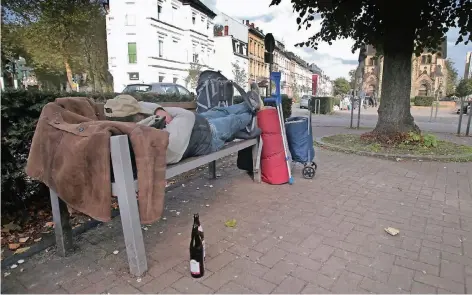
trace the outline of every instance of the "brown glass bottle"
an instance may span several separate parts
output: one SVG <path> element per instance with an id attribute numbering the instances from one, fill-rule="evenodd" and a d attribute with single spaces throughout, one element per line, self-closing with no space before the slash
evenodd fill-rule
<path id="1" fill-rule="evenodd" d="M 192 230 L 190 246 L 190 273 L 193 278 L 199 278 L 203 277 L 204 273 L 204 255 L 203 244 L 201 236 L 198 229 L 198 226 L 194 223 Z"/>
<path id="2" fill-rule="evenodd" d="M 204 260 L 206 257 L 206 253 L 205 242 L 203 228 L 200 221 L 198 212 L 197 214 L 194 214 L 194 226 L 197 225 L 198 227 L 199 234 L 200 234 L 203 246 L 203 252 Z"/>

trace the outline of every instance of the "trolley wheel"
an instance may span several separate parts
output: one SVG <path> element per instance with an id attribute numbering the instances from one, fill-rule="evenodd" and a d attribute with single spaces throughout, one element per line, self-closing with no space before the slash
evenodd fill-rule
<path id="1" fill-rule="evenodd" d="M 314 165 L 315 172 L 317 169 L 317 164 L 314 162 L 312 162 L 311 164 L 312 168 Z"/>
<path id="2" fill-rule="evenodd" d="M 310 166 L 305 166 L 302 171 L 302 174 L 305 179 L 312 179 L 314 177 L 315 173 L 315 168 L 314 168 Z"/>

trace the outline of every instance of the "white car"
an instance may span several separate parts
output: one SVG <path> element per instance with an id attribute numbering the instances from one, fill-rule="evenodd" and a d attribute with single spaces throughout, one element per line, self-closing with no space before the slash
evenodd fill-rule
<path id="1" fill-rule="evenodd" d="M 309 105 L 308 104 L 310 99 L 312 99 L 312 96 L 310 95 L 303 95 L 301 99 L 300 100 L 300 109 L 308 109 Z"/>

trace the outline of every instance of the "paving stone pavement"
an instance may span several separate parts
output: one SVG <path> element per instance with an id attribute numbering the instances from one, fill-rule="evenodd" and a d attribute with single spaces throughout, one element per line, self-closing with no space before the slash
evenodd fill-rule
<path id="1" fill-rule="evenodd" d="M 167 195 L 165 218 L 143 230 L 150 269 L 146 275 L 138 279 L 127 275 L 127 261 L 119 217 L 77 238 L 78 251 L 67 258 L 56 257 L 53 249 L 30 258 L 16 269 L 8 270 L 12 274 L 2 279 L 2 293 L 472 293 L 472 165 L 468 163 L 446 163 L 403 161 L 396 162 L 317 149 L 318 172 L 314 180 L 301 179 L 301 166 L 295 168 L 295 184 L 274 186 L 253 183 L 248 176 L 231 167 L 220 171 L 221 177 L 214 181 L 201 177 L 186 182 L 171 190 Z M 200 279 L 191 279 L 188 268 L 188 248 L 193 213 L 199 211 L 203 223 L 207 245 L 206 275 Z M 390 226 L 401 230 L 397 236 L 390 236 L 383 229 Z M 225 228 L 224 222 L 232 217 L 237 220 L 236 228 Z"/>

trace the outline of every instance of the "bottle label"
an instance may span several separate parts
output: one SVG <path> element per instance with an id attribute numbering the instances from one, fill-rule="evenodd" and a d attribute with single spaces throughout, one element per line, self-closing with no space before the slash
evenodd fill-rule
<path id="1" fill-rule="evenodd" d="M 193 260 L 190 260 L 190 272 L 195 275 L 199 275 L 200 273 L 200 263 L 195 260 L 191 259 Z"/>

